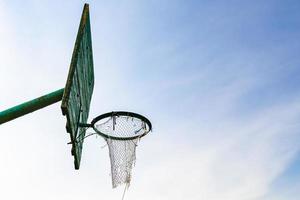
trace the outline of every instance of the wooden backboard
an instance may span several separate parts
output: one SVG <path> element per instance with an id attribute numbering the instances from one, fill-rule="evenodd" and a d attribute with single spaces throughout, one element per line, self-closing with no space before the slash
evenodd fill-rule
<path id="1" fill-rule="evenodd" d="M 66 127 L 67 131 L 70 135 L 72 146 L 71 152 L 74 157 L 74 161 L 75 169 L 79 169 L 82 151 L 83 142 L 85 134 L 85 128 L 79 127 L 79 123 L 86 124 L 88 119 L 90 103 L 92 96 L 94 84 L 94 75 L 93 64 L 92 45 L 90 24 L 89 11 L 89 5 L 85 3 L 79 27 L 73 52 L 70 66 L 67 80 L 63 95 L 61 107 L 63 115 L 66 115 L 67 119 Z"/>

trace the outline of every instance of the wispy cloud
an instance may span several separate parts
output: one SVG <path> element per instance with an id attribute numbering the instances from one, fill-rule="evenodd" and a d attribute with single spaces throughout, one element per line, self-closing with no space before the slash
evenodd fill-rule
<path id="1" fill-rule="evenodd" d="M 153 122 L 154 132 L 141 141 L 137 149 L 137 162 L 133 172 L 133 182 L 125 198 L 134 199 L 249 200 L 270 200 L 297 199 L 299 184 L 290 184 L 281 190 L 276 190 L 275 184 L 299 154 L 300 124 L 299 55 L 299 38 L 297 5 L 282 5 L 289 3 L 237 2 L 200 1 L 196 2 L 162 1 L 140 2 L 92 2 L 91 9 L 94 57 L 96 83 L 91 110 L 91 118 L 103 112 L 120 109 L 136 111 L 146 115 Z M 0 146 L 1 163 L 0 168 L 2 198 L 19 199 L 25 196 L 34 199 L 82 199 L 88 196 L 94 199 L 105 198 L 119 198 L 123 189 L 111 190 L 107 149 L 101 150 L 102 142 L 88 138 L 85 144 L 81 171 L 73 171 L 70 149 L 66 144 L 70 139 L 65 130 L 65 121 L 57 104 L 41 111 L 0 127 L 3 134 Z M 0 32 L 0 56 L 1 96 L 0 105 L 2 109 L 48 92 L 51 88 L 56 89 L 64 86 L 82 6 L 79 2 L 49 2 L 31 1 L 25 5 L 0 1 L 0 26 L 4 28 Z M 14 193 L 17 186 L 21 193 Z"/>
<path id="2" fill-rule="evenodd" d="M 236 122 L 231 122 L 222 127 L 215 127 L 211 124 L 210 130 L 202 130 L 200 126 L 195 125 L 191 128 L 187 130 L 177 130 L 183 135 L 179 137 L 173 132 L 167 132 L 168 136 L 165 136 L 161 142 L 156 141 L 155 149 L 145 156 L 153 162 L 144 172 L 140 172 L 139 176 L 144 177 L 136 181 L 135 189 L 139 191 L 138 195 L 133 195 L 136 199 L 141 198 L 142 194 L 147 191 L 148 195 L 143 199 L 212 199 L 240 199 L 257 199 L 267 194 L 270 190 L 273 181 L 280 176 L 297 154 L 300 149 L 298 142 L 300 124 L 298 120 L 300 115 L 300 104 L 296 102 L 292 104 L 273 107 L 258 113 L 255 117 L 244 121 Z M 206 135 L 211 135 L 208 137 L 198 138 L 199 146 L 191 145 L 193 142 L 188 142 L 189 138 L 195 138 L 193 134 Z M 145 189 L 138 185 L 148 185 Z"/>

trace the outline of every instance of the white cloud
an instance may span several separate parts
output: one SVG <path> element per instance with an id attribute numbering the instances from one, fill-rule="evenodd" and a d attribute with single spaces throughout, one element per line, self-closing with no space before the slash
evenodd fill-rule
<path id="1" fill-rule="evenodd" d="M 215 54 L 218 44 L 214 44 L 213 52 L 208 54 L 205 67 L 183 78 L 181 73 L 168 74 L 175 63 L 183 64 L 194 57 L 178 53 L 183 57 L 178 57 L 173 54 L 167 64 L 171 69 L 157 79 L 147 79 L 140 88 L 140 82 L 127 79 L 126 69 L 132 70 L 129 66 L 135 64 L 131 56 L 136 51 L 128 52 L 125 44 L 120 42 L 129 38 L 133 31 L 117 17 L 128 17 L 122 6 L 117 8 L 113 5 L 103 6 L 95 5 L 93 33 L 96 80 L 95 91 L 92 105 L 91 118 L 103 111 L 112 108 L 124 108 L 143 109 L 149 113 L 154 126 L 154 132 L 142 140 L 137 150 L 137 161 L 133 174 L 133 181 L 125 199 L 173 199 L 237 200 L 260 199 L 292 199 L 292 194 L 297 194 L 298 185 L 276 197 L 270 190 L 273 181 L 281 175 L 299 151 L 299 126 L 300 107 L 298 99 L 291 100 L 267 106 L 263 109 L 254 111 L 249 115 L 238 114 L 232 111 L 245 93 L 259 86 L 260 82 L 266 79 L 267 73 L 255 78 L 251 66 L 261 66 L 268 68 L 276 62 L 271 57 L 261 56 L 239 71 L 240 66 L 256 57 L 244 56 L 231 51 L 232 57 L 221 56 L 217 58 L 209 54 Z M 65 120 L 60 111 L 59 103 L 1 126 L 0 151 L 1 158 L 0 173 L 0 198 L 7 199 L 101 199 L 115 199 L 121 197 L 122 187 L 112 191 L 109 173 L 109 163 L 107 149 L 101 150 L 102 142 L 88 138 L 85 144 L 81 170 L 77 171 L 73 170 L 73 162 L 70 154 L 69 137 L 65 130 Z M 52 89 L 58 89 L 64 85 L 78 22 L 71 17 L 75 25 L 64 29 L 67 23 L 57 15 L 53 23 L 37 27 L 31 24 L 32 32 L 36 27 L 40 31 L 40 38 L 28 39 L 26 44 L 16 42 L 15 38 L 22 42 L 23 35 L 10 16 L 14 12 L 6 12 L 4 3 L 0 1 L 0 26 L 5 28 L 0 31 L 0 56 L 1 60 L 0 71 L 1 81 L 0 88 L 2 93 L 0 105 L 2 109 L 45 93 Z M 159 63 L 168 54 L 159 53 L 151 58 L 157 58 L 153 65 Z M 191 91 L 182 99 L 180 94 L 192 86 L 197 87 L 197 91 Z M 35 7 L 41 16 L 46 8 L 35 1 Z M 134 25 L 136 13 L 131 10 L 130 19 Z M 117 12 L 124 12 L 114 18 L 110 8 Z M 151 50 L 149 56 L 159 50 L 165 52 L 162 48 Z M 41 31 L 44 27 L 51 29 L 51 33 Z M 60 21 L 59 32 L 54 28 Z M 161 66 L 152 71 L 153 77 Z M 119 34 L 123 27 L 126 34 Z M 262 57 L 267 64 L 262 66 Z M 79 19 L 80 12 L 74 14 Z M 21 24 L 27 21 L 20 18 Z M 42 17 L 49 18 L 49 13 Z M 123 4 L 125 8 L 132 6 Z M 168 43 L 165 48 L 171 48 Z M 241 58 L 232 61 L 234 57 Z M 28 46 L 32 42 L 36 45 Z M 204 46 L 209 45 L 209 40 Z"/>
<path id="2" fill-rule="evenodd" d="M 217 129 L 211 128 L 211 134 L 214 140 L 202 138 L 207 141 L 199 141 L 199 147 L 189 146 L 187 141 L 190 133 L 179 130 L 184 134 L 181 145 L 177 145 L 181 141 L 174 141 L 174 133 L 168 131 L 169 137 L 164 139 L 159 145 L 156 144 L 153 148 L 152 154 L 148 152 L 147 158 L 153 162 L 145 171 L 139 172 L 138 176 L 140 176 L 133 186 L 135 191 L 129 198 L 134 199 L 195 199 L 218 200 L 216 199 L 240 200 L 257 199 L 265 195 L 269 192 L 272 182 L 281 175 L 288 165 L 294 158 L 299 149 L 297 141 L 299 133 L 300 124 L 296 122 L 300 115 L 300 103 L 293 103 L 295 104 L 274 107 L 259 113 L 254 117 L 246 121 L 234 124 Z M 197 128 L 196 133 L 201 134 L 201 127 Z M 201 147 L 201 143 L 208 143 L 205 147 Z"/>

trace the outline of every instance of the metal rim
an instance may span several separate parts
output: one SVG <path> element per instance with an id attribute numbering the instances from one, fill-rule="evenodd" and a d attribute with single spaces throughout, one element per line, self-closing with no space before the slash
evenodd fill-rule
<path id="1" fill-rule="evenodd" d="M 92 120 L 91 124 L 92 128 L 96 131 L 96 133 L 106 138 L 108 138 L 118 140 L 130 140 L 143 137 L 151 131 L 152 131 L 152 125 L 150 121 L 145 117 L 139 114 L 131 112 L 123 111 L 114 111 L 112 112 L 111 112 L 100 115 Z M 112 117 L 113 116 L 130 116 L 136 118 L 137 118 L 143 121 L 148 125 L 149 129 L 150 130 L 140 135 L 131 137 L 120 137 L 110 136 L 106 134 L 99 131 L 95 126 L 96 123 L 101 120 L 108 117 Z"/>

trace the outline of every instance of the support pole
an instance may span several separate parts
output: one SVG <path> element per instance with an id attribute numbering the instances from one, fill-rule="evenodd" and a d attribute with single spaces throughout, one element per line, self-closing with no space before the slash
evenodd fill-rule
<path id="1" fill-rule="evenodd" d="M 0 113 L 0 124 L 2 124 L 9 121 L 17 118 L 32 112 L 50 105 L 62 100 L 63 92 L 64 92 L 64 88 L 58 90 L 43 96 L 37 98 L 8 109 L 1 112 Z"/>

